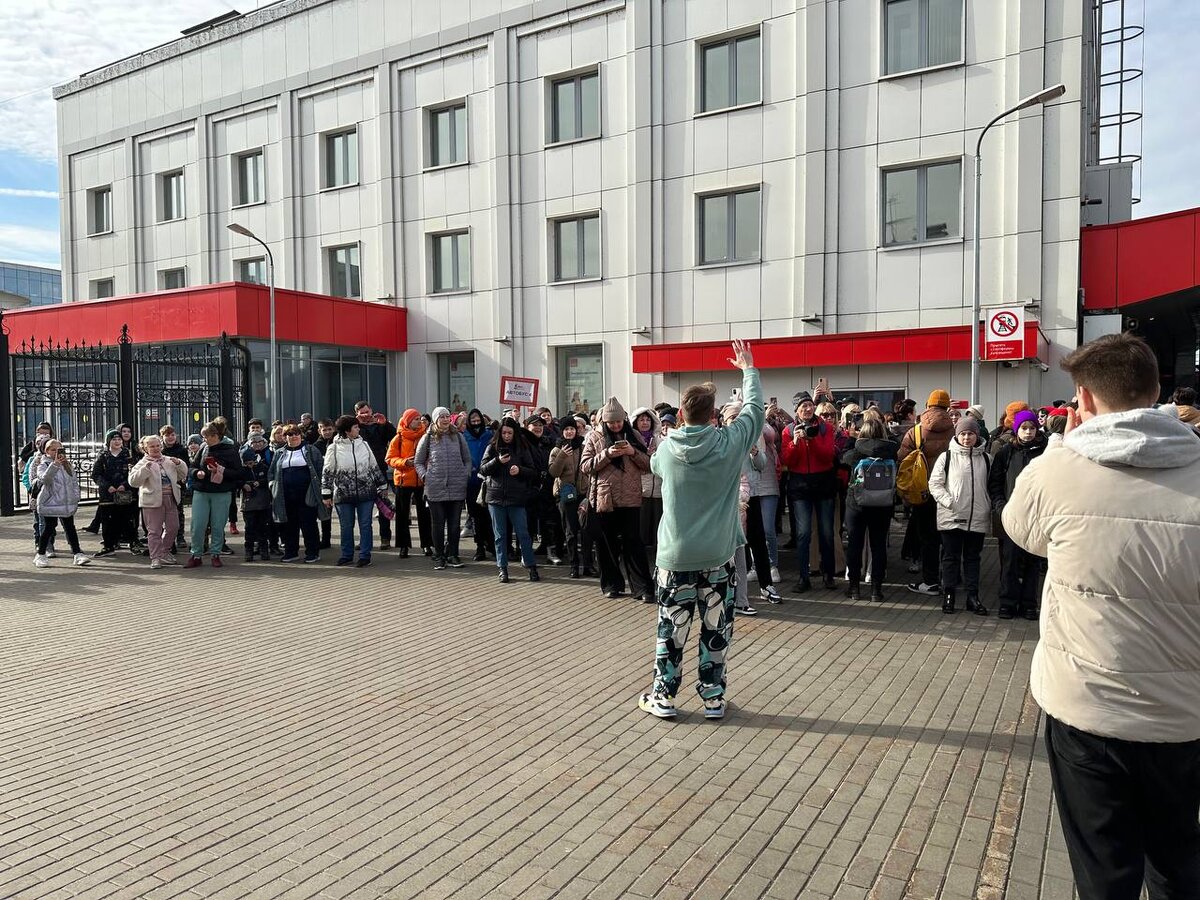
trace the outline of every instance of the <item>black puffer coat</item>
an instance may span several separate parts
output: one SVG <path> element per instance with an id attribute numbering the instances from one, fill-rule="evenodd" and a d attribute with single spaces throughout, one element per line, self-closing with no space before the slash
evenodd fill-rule
<path id="1" fill-rule="evenodd" d="M 540 474 L 526 439 L 518 431 L 512 444 L 502 444 L 498 438 L 488 445 L 484 452 L 479 472 L 486 482 L 486 502 L 490 505 L 513 506 L 527 506 L 538 497 Z M 498 457 L 504 453 L 512 455 L 508 463 L 502 463 Z M 520 468 L 517 475 L 510 475 L 509 468 L 515 464 Z"/>
<path id="2" fill-rule="evenodd" d="M 205 493 L 231 493 L 239 491 L 248 474 L 243 465 L 240 454 L 232 442 L 222 441 L 213 446 L 203 445 L 192 463 L 189 473 L 194 492 Z M 207 462 L 210 457 L 225 467 L 222 483 L 214 485 L 209 477 Z M 203 478 L 196 477 L 201 470 L 205 473 Z"/>
<path id="3" fill-rule="evenodd" d="M 93 464 L 91 476 L 99 489 L 100 503 L 110 503 L 112 494 L 109 487 L 131 489 L 128 482 L 129 471 L 131 467 L 129 451 L 123 447 L 120 452 L 114 455 L 107 448 L 101 452 Z"/>
<path id="4" fill-rule="evenodd" d="M 1046 438 L 1040 430 L 1033 441 L 1027 444 L 1015 439 L 1000 444 L 993 458 L 988 485 L 988 491 L 991 499 L 993 513 L 999 515 L 1015 487 L 1018 477 L 1031 462 L 1042 454 L 1046 447 Z"/>

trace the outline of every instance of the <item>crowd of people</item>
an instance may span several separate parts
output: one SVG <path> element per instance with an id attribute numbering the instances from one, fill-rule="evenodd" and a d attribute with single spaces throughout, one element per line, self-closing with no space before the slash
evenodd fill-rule
<path id="1" fill-rule="evenodd" d="M 524 418 L 508 409 L 495 419 L 481 411 L 405 410 L 396 426 L 364 401 L 336 419 L 265 423 L 253 418 L 238 441 L 219 417 L 183 440 L 170 424 L 138 441 L 127 424 L 111 431 L 89 474 L 101 499 L 88 530 L 101 536 L 99 552 L 83 553 L 73 518 L 80 501 L 80 479 L 48 422 L 21 453 L 34 521 L 35 566 L 49 566 L 61 528 L 76 566 L 126 550 L 149 558 L 150 567 L 222 565 L 230 537 L 242 537 L 245 561 L 317 562 L 331 546 L 331 521 L 339 523 L 337 566 L 370 566 L 377 545 L 406 557 L 416 549 L 437 569 L 461 568 L 463 532 L 474 544 L 473 562 L 495 561 L 500 583 L 510 582 L 510 560 L 519 559 L 530 581 L 539 581 L 539 565 L 565 566 L 571 578 L 598 578 L 602 594 L 654 603 L 663 507 L 662 480 L 650 463 L 680 427 L 680 409 L 665 402 L 628 411 L 615 397 L 594 413 L 557 417 L 545 406 Z M 848 599 L 886 600 L 888 535 L 897 519 L 905 527 L 900 556 L 914 577 L 907 590 L 940 598 L 944 613 L 956 612 L 960 591 L 967 611 L 987 616 L 980 583 L 984 535 L 996 534 L 1000 559 L 999 616 L 1037 619 L 1044 562 L 1006 536 L 1000 517 L 1022 473 L 1065 428 L 1077 404 L 1061 401 L 1036 409 L 1014 400 L 990 431 L 981 406 L 956 407 L 945 390 L 933 390 L 921 411 L 907 398 L 888 410 L 836 400 L 823 379 L 812 391 L 797 391 L 788 410 L 772 400 L 763 404 L 764 421 L 738 472 L 738 505 L 743 537 L 735 556 L 738 614 L 757 615 L 748 587 L 756 583 L 759 603 L 814 591 L 814 570 L 824 590 L 834 590 L 843 576 Z M 1180 388 L 1169 408 L 1185 423 L 1200 428 L 1194 389 Z M 712 411 L 710 424 L 721 430 L 736 421 L 744 401 L 733 399 Z M 794 550 L 798 577 L 788 591 L 781 586 L 780 552 Z"/>

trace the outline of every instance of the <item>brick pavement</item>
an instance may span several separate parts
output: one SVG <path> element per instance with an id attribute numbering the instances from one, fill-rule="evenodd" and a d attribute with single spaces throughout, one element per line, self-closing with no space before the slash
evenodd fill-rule
<path id="1" fill-rule="evenodd" d="M 1072 887 L 1027 681 L 1036 624 L 940 613 L 935 601 L 892 588 L 882 606 L 821 591 L 737 622 L 731 668 L 730 712 L 723 723 L 705 721 L 690 685 L 696 662 L 690 649 L 679 721 L 662 722 L 637 711 L 634 700 L 651 678 L 654 613 L 643 605 L 601 598 L 595 582 L 571 582 L 562 569 L 544 569 L 544 583 L 497 586 L 490 564 L 434 574 L 425 561 L 380 553 L 370 570 L 233 562 L 221 571 L 152 570 L 125 554 L 79 571 L 60 559 L 46 572 L 32 568 L 27 518 L 0 521 L 0 896 L 116 898 L 362 897 L 663 898 L 1070 898 Z M 985 574 L 995 577 L 995 546 L 988 543 Z"/>

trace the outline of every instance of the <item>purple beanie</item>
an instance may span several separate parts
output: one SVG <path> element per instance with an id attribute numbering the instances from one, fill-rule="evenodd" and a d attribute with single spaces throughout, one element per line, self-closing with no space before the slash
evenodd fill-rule
<path id="1" fill-rule="evenodd" d="M 1021 426 L 1025 422 L 1032 422 L 1036 427 L 1037 423 L 1037 414 L 1028 410 L 1022 410 L 1014 415 L 1012 428 L 1014 435 L 1018 432 Z"/>

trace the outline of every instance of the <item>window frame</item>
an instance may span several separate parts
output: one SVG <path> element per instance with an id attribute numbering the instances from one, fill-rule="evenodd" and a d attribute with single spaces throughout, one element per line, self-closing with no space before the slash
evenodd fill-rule
<path id="1" fill-rule="evenodd" d="M 108 184 L 86 190 L 86 231 L 88 237 L 95 237 L 112 234 L 114 230 L 113 223 L 113 194 L 112 185 Z M 95 213 L 95 201 L 102 194 L 107 196 L 106 212 L 107 216 L 106 228 L 96 228 Z"/>
<path id="2" fill-rule="evenodd" d="M 360 241 L 353 241 L 348 243 L 328 245 L 322 248 L 323 261 L 325 269 L 324 285 L 327 295 L 342 299 L 359 300 L 363 299 L 362 288 L 362 246 Z M 335 257 L 337 252 L 352 249 L 356 252 L 359 286 L 359 294 L 338 295 L 333 292 L 334 269 L 336 264 Z M 352 284 L 352 280 L 348 271 L 347 274 L 348 290 Z"/>
<path id="3" fill-rule="evenodd" d="M 548 218 L 548 227 L 547 282 L 551 285 L 565 285 L 601 281 L 604 276 L 604 247 L 601 208 L 594 208 Z M 582 274 L 572 277 L 561 277 L 561 258 L 558 237 L 560 226 L 569 223 L 574 223 L 580 231 L 579 237 L 584 236 L 584 221 L 596 218 L 597 255 L 599 270 L 594 274 Z M 580 240 L 579 246 L 584 248 L 584 242 Z M 580 260 L 587 255 L 581 252 Z"/>
<path id="4" fill-rule="evenodd" d="M 880 167 L 878 186 L 879 192 L 879 216 L 878 249 L 888 251 L 944 244 L 962 243 L 966 232 L 964 179 L 966 168 L 963 156 L 949 156 Z M 917 170 L 917 191 L 916 228 L 918 235 L 927 232 L 928 198 L 928 169 L 952 164 L 959 166 L 958 192 L 959 234 L 952 236 L 925 238 L 919 237 L 913 241 L 886 241 L 887 224 L 886 177 L 890 174 Z"/>
<path id="5" fill-rule="evenodd" d="M 704 117 L 763 105 L 765 89 L 764 50 L 764 36 L 761 23 L 751 27 L 698 39 L 695 43 L 695 100 L 693 118 Z M 758 37 L 758 99 L 709 109 L 705 108 L 705 50 L 725 44 L 730 47 L 729 85 L 732 98 L 736 98 L 737 73 L 736 58 L 736 43 L 751 37 Z"/>
<path id="6" fill-rule="evenodd" d="M 930 0 L 918 0 L 918 65 L 914 68 L 899 70 L 892 72 L 888 71 L 888 19 L 887 10 L 889 5 L 900 0 L 880 0 L 880 26 L 879 81 L 885 81 L 947 69 L 964 66 L 966 62 L 966 0 L 959 0 L 959 55 L 957 59 L 942 63 L 928 64 L 928 8 Z"/>
<path id="7" fill-rule="evenodd" d="M 423 171 L 433 171 L 460 166 L 468 165 L 470 161 L 470 114 L 468 97 L 464 96 L 426 107 L 423 111 L 425 133 Z M 435 149 L 438 145 L 437 140 L 436 115 L 447 112 L 452 113 L 460 107 L 463 111 L 463 158 L 447 162 L 435 162 Z M 457 132 L 456 117 L 451 115 L 450 120 L 451 148 L 455 146 L 455 137 Z"/>
<path id="8" fill-rule="evenodd" d="M 471 293 L 473 289 L 472 259 L 473 255 L 473 238 L 469 227 L 446 229 L 428 233 L 427 251 L 428 255 L 428 294 L 446 295 Z M 458 237 L 463 235 L 467 237 L 466 283 L 463 287 L 456 276 L 454 287 L 439 288 L 440 263 L 437 243 L 439 239 L 450 237 Z M 454 240 L 452 248 L 454 275 L 461 275 L 462 268 L 459 250 L 459 240 Z"/>
<path id="9" fill-rule="evenodd" d="M 231 181 L 231 208 L 236 209 L 265 204 L 267 200 L 265 163 L 265 147 L 258 147 L 239 152 L 231 155 L 232 166 Z M 245 185 L 241 165 L 242 161 L 254 156 L 259 157 L 258 176 L 259 195 L 258 199 L 242 201 L 241 196 Z"/>
<path id="10" fill-rule="evenodd" d="M 760 264 L 763 258 L 763 187 L 761 183 L 734 186 L 718 190 L 695 192 L 695 268 L 714 268 Z M 730 248 L 736 248 L 736 195 L 754 192 L 758 194 L 758 231 L 757 252 L 754 257 L 741 258 L 731 257 L 721 260 L 706 260 L 704 256 L 704 201 L 718 197 L 725 197 L 729 205 L 726 239 Z"/>
<path id="11" fill-rule="evenodd" d="M 107 277 L 89 280 L 89 299 L 108 299 L 116 296 L 115 287 L 115 277 L 109 276 Z M 102 295 L 99 290 L 99 286 L 108 283 L 110 292 Z"/>
<path id="12" fill-rule="evenodd" d="M 545 77 L 545 147 L 565 146 L 586 141 L 597 140 L 603 138 L 603 92 L 600 78 L 601 66 L 597 64 Z M 557 86 L 569 82 L 574 84 L 574 101 L 575 123 L 581 133 L 574 137 L 560 139 L 557 135 L 560 130 L 555 92 Z M 596 77 L 597 115 L 596 134 L 582 134 L 583 126 L 583 103 L 582 80 L 589 77 Z"/>
<path id="13" fill-rule="evenodd" d="M 247 257 L 234 260 L 235 269 L 234 273 L 234 280 L 242 283 L 262 285 L 267 285 L 267 279 L 266 256 L 258 256 L 256 257 Z M 262 265 L 263 275 L 263 281 L 248 281 L 241 277 L 243 274 L 242 267 L 248 263 L 257 263 Z"/>
<path id="14" fill-rule="evenodd" d="M 175 290 L 187 288 L 187 266 L 179 266 L 158 270 L 157 274 L 157 278 L 159 290 Z M 178 275 L 182 277 L 182 284 L 175 287 L 168 286 L 168 280 L 172 277 Z"/>
<path id="15" fill-rule="evenodd" d="M 356 187 L 361 184 L 361 157 L 359 137 L 361 129 L 358 123 L 351 126 L 338 128 L 320 133 L 320 151 L 319 155 L 320 171 L 320 191 L 330 191 Z M 332 185 L 327 179 L 331 171 L 330 153 L 331 141 L 350 134 L 354 134 L 354 180 Z"/>
<path id="16" fill-rule="evenodd" d="M 183 168 L 159 173 L 156 175 L 157 189 L 158 211 L 157 224 L 180 221 L 186 218 L 186 192 L 185 171 Z M 178 177 L 179 190 L 178 194 L 179 208 L 175 215 L 168 216 L 168 199 L 172 196 L 168 189 L 168 182 Z"/>

